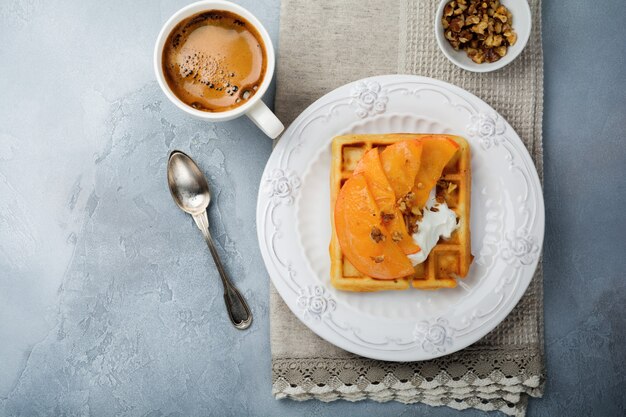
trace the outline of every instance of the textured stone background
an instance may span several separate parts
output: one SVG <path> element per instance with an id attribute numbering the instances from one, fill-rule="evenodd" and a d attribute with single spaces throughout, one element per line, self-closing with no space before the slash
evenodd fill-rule
<path id="1" fill-rule="evenodd" d="M 215 125 L 189 119 L 164 99 L 154 79 L 151 62 L 153 44 L 161 24 L 188 1 L 83 1 L 1 0 L 0 5 L 0 416 L 80 416 L 335 415 L 480 415 L 417 405 L 363 403 L 277 402 L 270 396 L 270 363 L 267 314 L 268 280 L 256 242 L 255 208 L 258 183 L 272 144 L 246 119 Z M 626 414 L 624 395 L 626 274 L 623 209 L 626 205 L 626 38 L 620 25 L 626 18 L 626 3 L 620 0 L 556 2 L 544 0 L 545 91 L 545 188 L 548 223 L 545 247 L 545 295 L 547 364 L 549 377 L 545 399 L 531 401 L 529 415 L 617 416 Z M 248 298 L 257 319 L 247 333 L 234 330 L 225 318 L 220 283 L 201 236 L 191 221 L 174 206 L 166 188 L 165 165 L 168 152 L 175 147 L 192 153 L 219 191 L 210 210 L 212 229 L 231 274 Z M 278 30 L 279 0 L 241 0 L 265 24 L 275 41 Z"/>

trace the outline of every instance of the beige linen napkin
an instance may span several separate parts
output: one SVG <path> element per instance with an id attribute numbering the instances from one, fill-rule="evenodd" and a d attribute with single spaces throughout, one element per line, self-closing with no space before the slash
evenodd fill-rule
<path id="1" fill-rule="evenodd" d="M 469 73 L 451 64 L 438 49 L 434 36 L 434 16 L 438 0 L 395 0 L 391 1 L 363 0 L 282 0 L 277 78 L 276 113 L 287 125 L 313 101 L 340 85 L 369 76 L 392 73 L 407 73 L 427 76 L 453 83 L 481 97 L 503 115 L 519 134 L 531 154 L 542 178 L 543 59 L 541 45 L 541 0 L 530 0 L 533 14 L 533 33 L 522 55 L 504 69 L 488 74 Z M 483 410 L 499 410 L 509 415 L 524 416 L 528 396 L 541 397 L 545 379 L 543 361 L 543 336 L 542 271 L 541 263 L 526 293 L 512 313 L 494 330 L 480 341 L 462 351 L 432 361 L 405 363 L 395 363 L 370 360 L 343 351 L 316 336 L 293 315 L 272 286 L 270 293 L 270 304 L 273 392 L 276 398 L 333 400 L 344 399 L 355 401 L 367 398 L 380 401 L 422 402 L 431 405 L 445 405 L 458 409 L 473 407 Z"/>

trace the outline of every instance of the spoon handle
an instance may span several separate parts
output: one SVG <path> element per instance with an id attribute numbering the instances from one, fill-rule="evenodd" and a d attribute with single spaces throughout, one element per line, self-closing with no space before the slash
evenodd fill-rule
<path id="1" fill-rule="evenodd" d="M 242 295 L 230 281 L 224 268 L 216 248 L 208 227 L 208 218 L 205 210 L 202 214 L 193 216 L 196 223 L 201 230 L 219 273 L 224 289 L 224 298 L 229 317 L 233 325 L 238 329 L 243 330 L 248 328 L 252 321 L 252 314 L 246 301 Z"/>

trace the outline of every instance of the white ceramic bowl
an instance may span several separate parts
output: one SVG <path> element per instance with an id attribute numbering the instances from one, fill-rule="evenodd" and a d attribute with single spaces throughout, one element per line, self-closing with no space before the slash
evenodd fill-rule
<path id="1" fill-rule="evenodd" d="M 450 0 L 442 0 L 437 10 L 435 17 L 435 35 L 440 49 L 449 60 L 458 66 L 466 70 L 474 72 L 490 72 L 501 68 L 507 65 L 520 55 L 526 45 L 530 35 L 532 26 L 532 15 L 527 0 L 500 0 L 502 5 L 508 8 L 513 17 L 512 29 L 516 32 L 518 37 L 517 41 L 513 46 L 509 47 L 506 55 L 496 62 L 478 64 L 472 61 L 464 50 L 455 50 L 444 36 L 444 30 L 442 24 L 443 9 Z"/>

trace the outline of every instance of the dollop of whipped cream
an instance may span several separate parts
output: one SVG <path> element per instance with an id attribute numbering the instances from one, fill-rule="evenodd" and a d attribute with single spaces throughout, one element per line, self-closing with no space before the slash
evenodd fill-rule
<path id="1" fill-rule="evenodd" d="M 445 202 L 441 203 L 437 203 L 435 199 L 435 190 L 433 189 L 427 202 L 423 210 L 423 218 L 418 223 L 418 231 L 411 236 L 415 243 L 420 246 L 421 250 L 415 254 L 407 255 L 414 266 L 424 262 L 440 238 L 449 239 L 456 228 L 458 227 L 456 213 L 449 208 Z M 435 207 L 438 211 L 430 211 L 431 207 Z"/>

